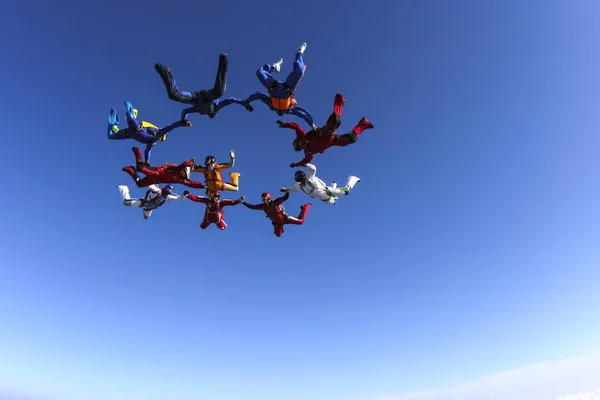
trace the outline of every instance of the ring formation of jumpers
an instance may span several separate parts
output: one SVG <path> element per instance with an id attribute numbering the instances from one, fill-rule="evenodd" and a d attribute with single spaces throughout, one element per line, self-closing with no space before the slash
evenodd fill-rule
<path id="1" fill-rule="evenodd" d="M 117 186 L 124 206 L 141 208 L 143 219 L 149 219 L 154 211 L 170 201 L 179 202 L 186 198 L 194 202 L 205 204 L 204 214 L 198 226 L 203 230 L 214 224 L 218 230 L 226 230 L 224 208 L 241 204 L 252 210 L 262 210 L 273 226 L 273 232 L 276 237 L 282 237 L 285 225 L 303 225 L 312 203 L 308 202 L 300 206 L 300 212 L 295 216 L 287 214 L 283 204 L 293 193 L 301 191 L 310 197 L 328 205 L 335 205 L 341 197 L 348 196 L 360 179 L 353 175 L 348 175 L 346 185 L 339 188 L 334 180 L 329 185 L 316 175 L 317 169 L 313 162 L 315 155 L 325 153 L 330 147 L 343 147 L 356 143 L 362 133 L 375 127 L 363 116 L 351 130 L 341 134 L 337 132 L 341 125 L 341 117 L 345 99 L 341 94 L 336 94 L 333 103 L 333 111 L 323 126 L 317 126 L 308 110 L 297 104 L 296 91 L 306 71 L 304 56 L 307 44 L 303 42 L 295 52 L 292 69 L 284 80 L 277 80 L 273 75 L 282 72 L 283 58 L 274 63 L 261 65 L 256 71 L 256 76 L 266 92 L 256 91 L 244 99 L 233 97 L 223 98 L 227 87 L 228 54 L 220 53 L 214 87 L 191 92 L 180 89 L 173 76 L 171 67 L 158 63 L 153 66 L 161 79 L 169 99 L 188 106 L 181 111 L 179 119 L 169 125 L 162 127 L 138 119 L 139 111 L 128 101 L 124 101 L 126 126 L 121 129 L 119 113 L 113 108 L 109 111 L 107 137 L 111 140 L 132 139 L 146 146 L 143 152 L 136 145 L 132 149 L 136 162 L 121 169 L 133 179 L 137 188 L 147 188 L 142 197 L 132 199 L 129 187 L 122 184 Z M 293 130 L 295 134 L 292 144 L 295 152 L 303 152 L 305 158 L 289 164 L 289 168 L 301 168 L 294 172 L 294 183 L 289 187 L 281 187 L 282 196 L 275 198 L 267 191 L 262 192 L 259 203 L 249 204 L 243 195 L 234 200 L 220 198 L 223 193 L 240 191 L 239 179 L 242 173 L 231 170 L 235 165 L 236 157 L 234 150 L 229 151 L 229 163 L 219 163 L 214 155 L 207 155 L 200 165 L 192 158 L 178 162 L 152 166 L 150 161 L 152 150 L 157 143 L 166 141 L 168 134 L 178 128 L 193 126 L 187 117 L 191 114 L 205 115 L 213 119 L 225 107 L 236 103 L 250 112 L 254 111 L 253 102 L 259 100 L 280 117 L 287 115 L 294 116 L 306 122 L 309 128 L 305 130 L 295 122 L 275 121 L 280 128 Z M 194 189 L 204 189 L 204 196 L 191 194 L 186 188 L 181 195 L 175 193 L 175 183 Z M 221 172 L 229 168 L 229 181 L 224 180 Z M 197 181 L 192 178 L 201 174 L 204 179 Z"/>

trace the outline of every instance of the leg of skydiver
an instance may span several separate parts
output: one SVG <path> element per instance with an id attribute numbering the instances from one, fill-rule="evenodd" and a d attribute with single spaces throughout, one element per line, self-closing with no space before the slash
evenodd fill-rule
<path id="1" fill-rule="evenodd" d="M 332 135 L 339 127 L 341 124 L 341 117 L 343 106 L 345 102 L 344 97 L 340 94 L 336 94 L 334 101 L 334 110 L 328 119 L 326 124 L 320 128 L 320 134 L 326 136 Z"/>
<path id="2" fill-rule="evenodd" d="M 363 117 L 359 122 L 353 129 L 353 130 L 348 133 L 339 136 L 337 142 L 331 145 L 338 146 L 343 147 L 355 143 L 362 132 L 367 129 L 372 129 L 374 128 L 373 124 Z"/>
<path id="3" fill-rule="evenodd" d="M 192 96 L 190 92 L 185 91 L 181 91 L 178 87 L 173 77 L 171 72 L 171 68 L 163 65 L 157 62 L 154 67 L 159 74 L 162 79 L 168 95 L 169 99 L 182 103 L 187 104 L 191 104 Z"/>
<path id="4" fill-rule="evenodd" d="M 252 112 L 253 108 L 247 100 L 244 100 L 233 97 L 231 97 L 226 99 L 220 100 L 215 100 L 217 104 L 217 109 L 220 110 L 229 105 L 234 104 L 238 104 L 244 106 L 248 111 Z"/>
<path id="5" fill-rule="evenodd" d="M 308 211 L 311 208 L 312 204 L 308 203 L 301 206 L 301 211 L 297 218 L 295 217 L 288 216 L 288 220 L 287 223 L 297 225 L 302 225 L 304 222 L 305 217 Z"/>
<path id="6" fill-rule="evenodd" d="M 143 209 L 142 211 L 144 219 L 146 219 L 147 221 L 148 217 L 149 219 L 151 215 L 153 211 L 154 210 L 149 210 Z"/>
<path id="7" fill-rule="evenodd" d="M 272 64 L 265 64 L 255 72 L 259 80 L 265 88 L 270 89 L 275 85 L 278 81 L 274 79 L 271 75 L 274 71 L 275 72 L 279 73 L 282 62 L 283 64 L 283 59 L 281 59 L 277 62 Z"/>
<path id="8" fill-rule="evenodd" d="M 288 90 L 293 91 L 297 86 L 304 74 L 306 67 L 303 61 L 303 54 L 306 47 L 306 43 L 303 43 L 297 51 L 293 65 L 293 69 L 288 76 L 285 82 L 285 84 Z"/>
<path id="9" fill-rule="evenodd" d="M 221 190 L 234 191 L 239 191 L 239 178 L 242 174 L 237 172 L 232 172 L 229 174 L 231 181 L 231 183 L 229 183 L 223 182 L 223 185 Z"/>
<path id="10" fill-rule="evenodd" d="M 281 237 L 284 232 L 284 230 L 283 225 L 273 224 L 274 226 L 274 233 L 277 237 Z"/>
<path id="11" fill-rule="evenodd" d="M 349 195 L 350 192 L 356 184 L 356 183 L 360 182 L 360 178 L 353 176 L 348 176 L 347 185 L 344 187 L 336 187 L 335 181 L 332 186 L 327 186 L 327 192 L 334 196 L 338 197 L 343 196 Z"/>
<path id="12" fill-rule="evenodd" d="M 210 226 L 211 222 L 210 222 L 205 219 L 204 218 L 200 224 L 200 228 L 204 230 L 205 229 L 209 226 Z"/>
<path id="13" fill-rule="evenodd" d="M 112 140 L 121 140 L 129 138 L 126 131 L 127 128 L 123 129 L 119 129 L 119 118 L 118 114 L 114 108 L 111 108 L 109 114 L 107 132 L 107 137 Z"/>
<path id="14" fill-rule="evenodd" d="M 116 187 L 119 189 L 123 199 L 123 204 L 126 206 L 139 207 L 142 203 L 140 199 L 132 198 L 130 196 L 129 190 L 128 186 L 124 185 L 120 185 Z"/>
<path id="15" fill-rule="evenodd" d="M 127 112 L 126 113 L 126 118 L 128 126 L 128 129 L 135 131 L 138 129 L 139 125 L 138 121 L 136 120 L 137 114 L 137 110 L 134 109 L 130 102 L 126 101 L 124 101 Z"/>
<path id="16" fill-rule="evenodd" d="M 216 223 L 216 226 L 221 230 L 225 230 L 227 226 L 227 225 L 223 219 L 222 216 L 218 223 Z"/>
<path id="17" fill-rule="evenodd" d="M 228 63 L 228 55 L 225 53 L 221 53 L 219 57 L 218 69 L 214 86 L 211 90 L 207 91 L 203 91 L 206 97 L 209 101 L 214 101 L 222 97 L 226 90 L 226 82 Z"/>
<path id="18" fill-rule="evenodd" d="M 180 183 L 185 186 L 192 187 L 190 188 L 202 189 L 205 187 L 203 183 L 204 182 L 192 181 L 189 179 L 183 179 Z"/>

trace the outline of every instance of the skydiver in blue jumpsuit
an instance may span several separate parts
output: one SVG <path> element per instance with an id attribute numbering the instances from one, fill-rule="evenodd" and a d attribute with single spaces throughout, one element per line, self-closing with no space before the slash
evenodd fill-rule
<path id="1" fill-rule="evenodd" d="M 191 124 L 188 120 L 181 120 L 162 128 L 159 128 L 143 120 L 140 124 L 136 119 L 139 110 L 133 108 L 130 102 L 125 101 L 127 125 L 127 128 L 119 129 L 119 115 L 113 107 L 109 113 L 108 128 L 107 135 L 110 140 L 118 140 L 133 139 L 142 144 L 147 144 L 144 155 L 146 164 L 149 164 L 149 160 L 152 148 L 159 141 L 165 141 L 168 133 L 176 128 L 185 126 L 190 128 Z"/>
<path id="2" fill-rule="evenodd" d="M 228 64 L 228 57 L 226 53 L 222 53 L 219 57 L 219 64 L 214 87 L 211 89 L 200 90 L 192 93 L 180 90 L 175 81 L 172 75 L 171 68 L 157 62 L 154 67 L 162 79 L 170 99 L 185 104 L 190 104 L 193 106 L 183 110 L 180 118 L 184 121 L 189 113 L 198 113 L 201 115 L 207 115 L 211 118 L 215 117 L 218 111 L 227 106 L 234 103 L 242 105 L 249 111 L 254 111 L 251 105 L 246 101 L 232 97 L 224 100 L 219 100 L 226 91 L 227 70 Z"/>
<path id="3" fill-rule="evenodd" d="M 292 114 L 306 121 L 312 129 L 317 128 L 310 113 L 304 108 L 297 106 L 296 101 L 294 96 L 296 88 L 303 76 L 306 69 L 303 59 L 303 55 L 306 48 L 306 43 L 302 43 L 296 53 L 293 68 L 284 82 L 279 81 L 273 78 L 271 74 L 280 72 L 283 59 L 273 64 L 266 64 L 257 70 L 256 75 L 264 87 L 268 89 L 269 95 L 261 92 L 256 92 L 248 97 L 247 102 L 250 103 L 257 100 L 261 101 L 280 116 L 287 114 Z"/>

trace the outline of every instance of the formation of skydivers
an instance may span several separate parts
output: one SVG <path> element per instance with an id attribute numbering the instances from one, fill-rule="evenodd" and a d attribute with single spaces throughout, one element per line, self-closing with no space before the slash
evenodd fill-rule
<path id="1" fill-rule="evenodd" d="M 335 204 L 340 196 L 346 196 L 360 179 L 355 176 L 349 176 L 345 187 L 337 187 L 336 181 L 328 185 L 316 175 L 316 167 L 311 163 L 315 154 L 322 153 L 332 146 L 346 146 L 355 142 L 364 130 L 373 128 L 373 124 L 363 117 L 350 132 L 343 134 L 335 133 L 341 124 L 341 115 L 345 100 L 341 94 L 335 95 L 333 111 L 324 126 L 318 127 L 307 110 L 297 105 L 294 92 L 306 69 L 303 58 L 307 43 L 302 43 L 296 52 L 292 70 L 284 81 L 277 81 L 271 74 L 280 72 L 283 60 L 262 66 L 255 74 L 269 93 L 257 92 L 242 100 L 234 97 L 221 99 L 226 89 L 228 54 L 220 54 L 216 81 L 213 88 L 192 92 L 181 91 L 173 78 L 171 68 L 158 63 L 154 65 L 163 82 L 170 99 L 191 106 L 183 110 L 179 120 L 165 127 L 160 128 L 146 121 L 138 121 L 138 111 L 127 100 L 125 104 L 127 127 L 119 129 L 119 115 L 115 109 L 110 110 L 108 122 L 108 138 L 114 140 L 132 139 L 146 145 L 144 153 L 137 147 L 133 147 L 135 163 L 121 169 L 131 177 L 139 188 L 149 188 L 143 198 L 132 198 L 126 185 L 118 185 L 125 206 L 141 207 L 144 219 L 148 219 L 154 210 L 170 201 L 180 201 L 186 198 L 206 205 L 204 216 L 199 228 L 205 229 L 213 223 L 221 230 L 226 229 L 223 207 L 241 204 L 250 209 L 263 211 L 273 224 L 275 236 L 281 237 L 286 224 L 302 225 L 312 203 L 303 204 L 297 217 L 288 215 L 283 205 L 292 192 L 302 191 L 311 197 L 328 204 Z M 260 100 L 279 116 L 290 114 L 303 119 L 311 128 L 307 133 L 297 123 L 276 121 L 280 128 L 294 129 L 296 136 L 292 143 L 295 151 L 304 151 L 304 159 L 290 164 L 291 168 L 304 167 L 308 171 L 297 170 L 294 175 L 295 184 L 289 188 L 282 187 L 283 196 L 273 199 L 269 192 L 261 193 L 262 203 L 248 204 L 243 196 L 236 200 L 222 200 L 220 191 L 239 191 L 239 178 L 241 174 L 237 172 L 229 172 L 230 182 L 224 182 L 221 171 L 235 166 L 235 153 L 231 149 L 229 163 L 218 163 L 214 155 L 207 156 L 203 165 L 196 164 L 193 158 L 178 164 L 165 163 L 159 166 L 150 166 L 151 152 L 156 143 L 165 141 L 169 132 L 179 127 L 192 127 L 187 117 L 190 113 L 197 113 L 214 118 L 219 111 L 230 104 L 238 104 L 253 112 L 251 102 Z M 179 184 L 196 189 L 205 189 L 206 197 L 193 195 L 187 189 L 180 195 L 175 194 L 173 184 Z M 192 180 L 193 172 L 204 174 L 204 179 L 200 181 Z M 162 189 L 158 184 L 166 184 Z"/>

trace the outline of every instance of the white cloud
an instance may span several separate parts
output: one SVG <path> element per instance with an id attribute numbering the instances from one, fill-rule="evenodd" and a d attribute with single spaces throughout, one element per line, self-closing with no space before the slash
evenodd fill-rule
<path id="1" fill-rule="evenodd" d="M 592 356 L 571 358 L 556 362 L 545 362 L 489 376 L 458 386 L 446 389 L 398 394 L 384 394 L 372 396 L 365 400 L 600 400 L 600 375 L 600 353 Z"/>

